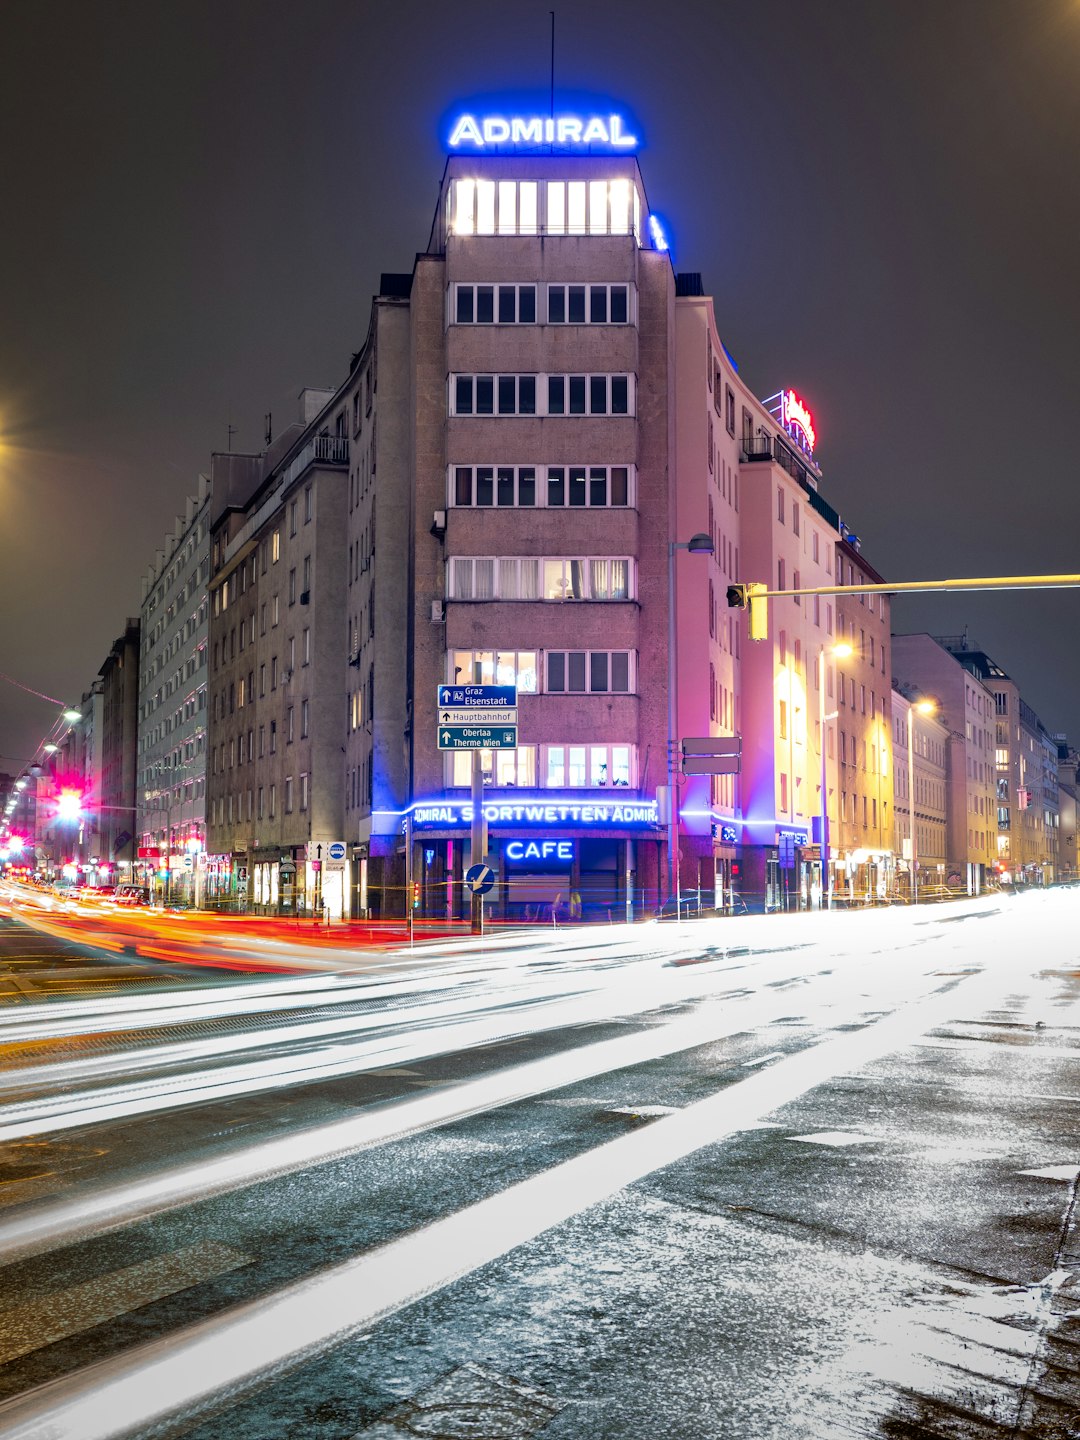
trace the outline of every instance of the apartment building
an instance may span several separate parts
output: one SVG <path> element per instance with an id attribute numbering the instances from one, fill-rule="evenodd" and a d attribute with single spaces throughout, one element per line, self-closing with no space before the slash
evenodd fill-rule
<path id="1" fill-rule="evenodd" d="M 1033 709 L 1024 699 L 1016 682 L 985 652 L 970 645 L 966 634 L 941 638 L 941 642 L 965 670 L 980 681 L 993 696 L 994 769 L 996 785 L 996 857 L 1002 877 L 1019 884 L 1044 884 L 1055 878 L 1058 862 L 1059 801 L 1058 796 L 1058 746 Z"/>
<path id="2" fill-rule="evenodd" d="M 101 767 L 97 789 L 84 795 L 84 807 L 88 813 L 96 815 L 100 838 L 100 857 L 118 872 L 117 879 L 131 880 L 136 853 L 136 771 L 140 636 L 140 623 L 137 616 L 127 619 L 125 630 L 114 642 L 98 673 L 101 680 Z"/>
<path id="3" fill-rule="evenodd" d="M 344 844 L 343 754 L 345 731 L 345 536 L 349 441 L 335 423 L 336 391 L 308 390 L 301 393 L 299 418 L 263 454 L 214 454 L 211 469 L 209 660 L 206 893 L 209 903 L 293 911 L 326 907 L 335 916 L 347 910 L 347 891 L 342 871 L 333 867 L 324 874 L 315 845 Z"/>
<path id="4" fill-rule="evenodd" d="M 136 833 L 138 838 L 136 869 L 138 878 L 158 895 L 175 903 L 200 904 L 202 899 L 206 870 L 205 833 L 209 608 L 208 591 L 210 564 L 210 481 L 201 475 L 196 489 L 143 577 L 140 616 Z"/>
<path id="5" fill-rule="evenodd" d="M 892 636 L 893 686 L 913 700 L 924 699 L 934 702 L 936 714 L 948 731 L 948 766 L 947 885 L 976 895 L 995 879 L 997 854 L 995 744 L 995 701 L 992 691 L 940 642 L 927 634 L 896 634 Z"/>

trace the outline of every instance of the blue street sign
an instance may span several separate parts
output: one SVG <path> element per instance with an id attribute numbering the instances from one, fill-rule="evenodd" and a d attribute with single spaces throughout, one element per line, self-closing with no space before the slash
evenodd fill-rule
<path id="1" fill-rule="evenodd" d="M 474 894 L 483 895 L 492 889 L 495 883 L 495 874 L 488 866 L 478 863 L 469 867 L 465 874 L 465 882 Z"/>
<path id="2" fill-rule="evenodd" d="M 497 727 L 440 725 L 437 731 L 438 750 L 474 750 L 515 748 L 517 744 L 517 727 Z"/>
<path id="3" fill-rule="evenodd" d="M 441 707 L 462 707 L 470 709 L 499 709 L 512 708 L 517 705 L 517 685 L 472 685 L 450 684 L 439 686 L 437 693 L 437 704 Z"/>
<path id="4" fill-rule="evenodd" d="M 344 843 L 340 842 L 332 842 L 328 848 L 328 853 L 330 860 L 339 861 L 345 859 L 346 849 Z"/>

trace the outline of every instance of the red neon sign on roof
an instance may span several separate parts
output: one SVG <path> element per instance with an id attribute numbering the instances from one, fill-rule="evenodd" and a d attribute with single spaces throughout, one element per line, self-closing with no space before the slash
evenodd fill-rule
<path id="1" fill-rule="evenodd" d="M 792 389 L 781 391 L 781 419 L 786 428 L 794 428 L 800 431 L 809 450 L 813 452 L 816 442 L 816 433 L 812 414 L 807 406 Z"/>

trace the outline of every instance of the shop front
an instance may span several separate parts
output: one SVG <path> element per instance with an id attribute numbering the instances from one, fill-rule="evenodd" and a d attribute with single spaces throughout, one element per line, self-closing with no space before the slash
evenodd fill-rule
<path id="1" fill-rule="evenodd" d="M 489 920 L 527 924 L 625 922 L 653 912 L 658 902 L 658 841 L 662 836 L 655 800 L 629 796 L 606 801 L 562 795 L 490 793 L 484 797 L 483 816 L 487 831 L 485 859 L 497 878 L 486 902 Z M 403 858 L 406 847 L 411 848 L 411 904 L 417 918 L 461 920 L 470 916 L 471 894 L 464 879 L 471 860 L 472 802 L 448 797 L 415 803 L 400 821 L 399 847 Z"/>

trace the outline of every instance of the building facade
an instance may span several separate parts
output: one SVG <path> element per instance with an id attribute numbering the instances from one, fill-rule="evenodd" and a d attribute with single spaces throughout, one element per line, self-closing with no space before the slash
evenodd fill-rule
<path id="1" fill-rule="evenodd" d="M 140 618 L 140 651 L 138 713 L 137 875 L 162 898 L 174 903 L 200 904 L 205 874 L 205 826 L 207 739 L 208 617 L 210 482 L 200 475 L 198 487 L 143 579 Z"/>
<path id="2" fill-rule="evenodd" d="M 333 916 L 347 913 L 347 896 L 340 871 L 324 876 L 312 844 L 340 842 L 344 833 L 343 750 L 345 727 L 345 505 L 349 450 L 348 436 L 333 433 L 334 391 L 303 391 L 299 417 L 263 455 L 214 454 L 211 473 L 206 902 L 220 906 L 296 911 L 327 908 Z"/>
<path id="3" fill-rule="evenodd" d="M 948 770 L 947 887 L 977 894 L 995 881 L 997 854 L 997 780 L 995 768 L 995 702 L 993 692 L 965 668 L 945 646 L 927 634 L 892 635 L 893 687 L 913 699 L 930 699 L 935 703 L 937 716 L 948 731 Z"/>
<path id="4" fill-rule="evenodd" d="M 1016 682 L 985 652 L 970 645 L 966 634 L 942 638 L 941 642 L 960 665 L 992 694 L 996 815 L 996 859 L 1001 879 L 1020 884 L 1044 884 L 1055 878 L 1058 856 L 1058 746 L 1030 705 L 1024 699 Z"/>
<path id="5" fill-rule="evenodd" d="M 949 855 L 948 850 L 949 730 L 936 715 L 921 713 L 910 696 L 894 689 L 891 696 L 892 712 L 894 824 L 893 846 L 900 893 L 909 899 L 913 893 L 911 881 L 913 852 L 918 871 L 917 894 L 925 898 L 937 898 L 948 892 Z"/>
<path id="6" fill-rule="evenodd" d="M 108 861 L 118 880 L 131 881 L 136 854 L 136 778 L 140 635 L 139 618 L 128 618 L 124 632 L 115 641 L 98 673 L 101 680 L 101 766 L 98 787 L 85 795 L 85 810 L 91 815 L 97 814 L 100 839 L 100 857 Z"/>

